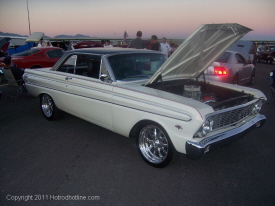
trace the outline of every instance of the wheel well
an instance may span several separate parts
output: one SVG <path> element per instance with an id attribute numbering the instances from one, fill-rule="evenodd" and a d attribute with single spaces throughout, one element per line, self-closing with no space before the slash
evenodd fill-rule
<path id="1" fill-rule="evenodd" d="M 137 122 L 132 128 L 129 134 L 129 137 L 132 138 L 136 138 L 139 133 L 140 130 L 143 125 L 151 123 L 154 123 L 159 125 L 158 123 L 150 120 L 142 120 L 138 122 Z"/>
<path id="2" fill-rule="evenodd" d="M 236 72 L 233 77 L 231 81 L 233 82 L 237 77 L 237 82 L 239 79 L 239 74 L 240 73 Z"/>
<path id="3" fill-rule="evenodd" d="M 144 124 L 151 122 L 150 120 L 142 120 L 138 122 L 132 127 L 132 128 L 129 134 L 130 139 L 131 138 L 135 138 L 137 136 L 140 129 Z"/>

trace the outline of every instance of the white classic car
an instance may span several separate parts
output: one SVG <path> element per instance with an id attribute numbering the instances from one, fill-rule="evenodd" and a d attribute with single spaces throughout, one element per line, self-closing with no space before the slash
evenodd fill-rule
<path id="1" fill-rule="evenodd" d="M 34 70 L 25 69 L 24 79 L 28 93 L 40 98 L 40 104 L 42 112 L 46 119 L 51 120 L 55 118 L 60 110 L 71 114 L 127 137 L 134 137 L 141 157 L 149 164 L 155 167 L 164 167 L 170 162 L 175 152 L 185 153 L 190 158 L 198 158 L 209 152 L 214 150 L 242 137 L 252 129 L 261 127 L 265 121 L 265 116 L 259 114 L 262 105 L 266 99 L 265 95 L 260 91 L 250 88 L 218 82 L 208 82 L 198 79 L 210 65 L 233 43 L 251 30 L 238 24 L 212 24 L 201 26 L 187 39 L 181 45 L 171 57 L 167 60 L 164 54 L 155 51 L 120 48 L 101 48 L 73 50 L 67 53 L 57 62 L 53 68 L 38 69 Z"/>

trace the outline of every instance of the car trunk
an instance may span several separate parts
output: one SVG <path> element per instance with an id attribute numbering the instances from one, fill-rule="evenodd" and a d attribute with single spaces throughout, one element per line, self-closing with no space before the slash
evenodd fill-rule
<path id="1" fill-rule="evenodd" d="M 221 87 L 205 82 L 201 81 L 197 81 L 190 79 L 186 80 L 179 80 L 160 82 L 154 83 L 156 84 L 147 85 L 148 87 L 164 91 L 196 100 L 206 104 L 210 105 L 215 111 L 241 105 L 250 101 L 254 99 L 254 95 L 241 91 L 237 91 L 232 89 Z"/>

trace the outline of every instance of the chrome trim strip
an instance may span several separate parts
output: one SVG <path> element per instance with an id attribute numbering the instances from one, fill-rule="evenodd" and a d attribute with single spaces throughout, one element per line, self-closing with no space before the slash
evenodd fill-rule
<path id="1" fill-rule="evenodd" d="M 92 99 L 98 101 L 108 103 L 114 105 L 123 107 L 139 111 L 161 116 L 181 121 L 188 122 L 192 120 L 192 117 L 190 120 L 186 120 L 172 117 L 171 116 L 163 115 L 161 114 L 148 111 L 135 108 L 127 106 L 120 104 L 118 104 L 111 102 L 100 99 L 90 97 L 83 95 L 81 95 L 64 91 L 62 90 L 55 89 L 48 87 L 37 84 L 31 83 L 27 82 L 29 83 L 26 83 L 26 87 L 27 85 L 32 86 L 30 85 L 35 86 L 52 90 L 66 93 L 67 94 L 75 95 L 76 96 L 83 97 L 88 99 Z M 103 91 L 104 93 L 112 95 L 112 93 L 110 93 Z M 133 99 L 133 101 L 139 102 L 138 101 Z M 99 90 L 95 90 L 94 88 L 94 91 L 101 91 Z M 88 88 L 82 87 L 83 88 L 87 89 Z M 169 109 L 172 111 L 174 110 Z M 88 89 L 90 89 L 89 87 Z M 145 101 L 144 103 L 146 103 Z"/>
<path id="2" fill-rule="evenodd" d="M 112 80 L 112 81 L 116 81 L 116 79 L 112 69 L 111 68 L 111 64 L 110 66 L 109 62 L 107 58 L 109 56 L 104 55 L 102 56 L 103 64 L 104 64 L 106 68 L 108 73 L 109 73 L 110 77 Z"/>
<path id="3" fill-rule="evenodd" d="M 134 101 L 141 103 L 148 104 L 146 105 L 154 106 L 159 108 L 168 110 L 173 112 L 180 113 L 180 114 L 188 116 L 191 119 L 187 120 L 183 120 L 187 122 L 188 122 L 192 120 L 192 116 L 186 113 L 182 112 L 178 110 L 173 110 L 173 109 L 162 106 L 156 104 L 143 101 L 140 101 L 136 99 L 120 95 L 116 94 L 113 95 L 115 96 L 126 99 Z"/>
<path id="4" fill-rule="evenodd" d="M 176 101 L 172 99 L 160 97 L 160 96 L 155 95 L 143 92 L 140 91 L 127 88 L 112 84 L 113 83 L 104 82 L 100 81 L 98 82 L 94 80 L 96 79 L 91 78 L 91 80 L 80 78 L 82 77 L 77 75 L 77 76 L 78 77 L 74 76 L 71 77 L 79 79 L 94 83 L 107 85 L 113 87 L 119 88 L 120 89 L 127 90 L 143 94 L 155 97 L 161 99 L 163 99 L 178 103 L 184 105 L 191 107 L 197 111 L 200 116 L 201 116 L 202 120 L 204 120 L 204 118 L 199 109 L 191 105 L 183 103 L 183 102 Z M 43 72 L 52 74 L 52 72 L 57 75 L 64 76 L 64 78 L 68 76 L 68 73 L 64 73 L 56 71 L 48 71 L 47 71 L 44 70 L 39 72 Z M 46 79 L 51 81 L 55 81 L 60 82 L 55 79 L 47 78 L 39 76 L 39 78 Z M 33 74 L 29 74 L 27 75 L 38 76 L 34 74 Z M 70 83 L 64 82 L 64 83 L 68 84 Z M 72 75 L 74 75 L 73 73 Z M 213 114 L 212 112 L 211 114 Z"/>

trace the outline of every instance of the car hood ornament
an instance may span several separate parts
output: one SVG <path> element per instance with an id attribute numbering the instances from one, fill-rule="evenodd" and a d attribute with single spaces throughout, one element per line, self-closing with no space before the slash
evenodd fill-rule
<path id="1" fill-rule="evenodd" d="M 196 78 L 207 68 L 229 47 L 235 42 L 241 38 L 251 30 L 251 29 L 238 24 L 206 24 L 200 26 L 197 30 L 188 37 L 171 56 L 156 72 L 145 85 L 151 84 L 157 81 L 161 78 L 162 80 L 183 79 Z"/>

